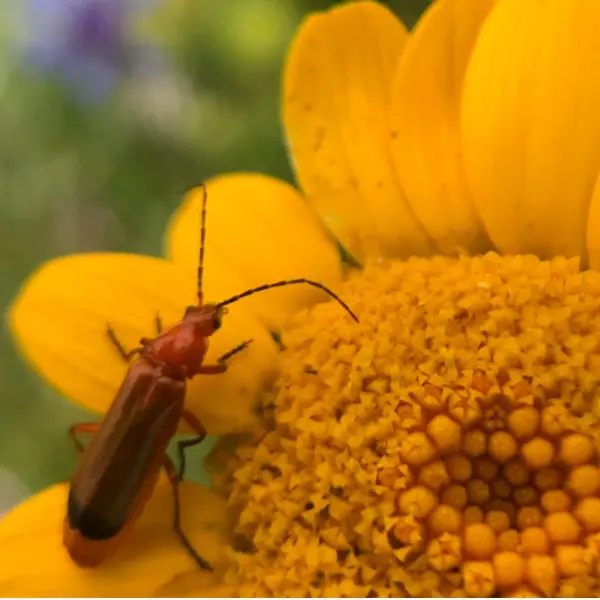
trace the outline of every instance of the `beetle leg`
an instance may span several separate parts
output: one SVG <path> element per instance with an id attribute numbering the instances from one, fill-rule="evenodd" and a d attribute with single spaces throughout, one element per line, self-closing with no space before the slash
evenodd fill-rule
<path id="1" fill-rule="evenodd" d="M 216 374 L 221 374 L 227 371 L 227 363 L 218 363 L 217 364 L 207 365 L 203 365 L 197 369 L 197 373 L 205 375 Z"/>
<path id="2" fill-rule="evenodd" d="M 116 348 L 119 353 L 121 357 L 124 361 L 128 362 L 131 357 L 132 353 L 127 351 L 123 345 L 118 338 L 114 330 L 110 324 L 107 324 L 106 328 L 106 332 L 109 339 Z"/>
<path id="3" fill-rule="evenodd" d="M 186 457 L 185 450 L 190 447 L 197 445 L 203 442 L 206 437 L 207 433 L 201 422 L 188 409 L 183 411 L 182 418 L 195 432 L 198 436 L 187 440 L 179 441 L 177 445 L 179 462 L 178 480 L 182 480 L 184 476 L 186 464 Z"/>
<path id="4" fill-rule="evenodd" d="M 231 350 L 220 357 L 217 362 L 220 363 L 224 363 L 236 354 L 242 351 L 248 347 L 252 342 L 252 340 L 246 340 Z"/>
<path id="5" fill-rule="evenodd" d="M 228 369 L 227 361 L 236 354 L 247 348 L 251 344 L 252 340 L 247 340 L 234 348 L 217 359 L 216 364 L 210 365 L 202 365 L 197 372 L 199 374 L 219 374 L 223 373 Z"/>
<path id="6" fill-rule="evenodd" d="M 157 312 L 155 316 L 155 325 L 157 333 L 159 336 L 161 334 L 163 330 L 163 326 L 162 319 L 159 313 Z"/>
<path id="7" fill-rule="evenodd" d="M 72 439 L 79 452 L 84 452 L 84 446 L 82 442 L 77 435 L 82 434 L 91 434 L 96 433 L 99 427 L 99 423 L 82 423 L 73 425 L 69 429 L 69 435 Z"/>
<path id="8" fill-rule="evenodd" d="M 174 506 L 173 525 L 174 530 L 189 553 L 202 570 L 213 571 L 213 569 L 207 561 L 198 554 L 181 528 L 181 509 L 179 491 L 179 481 L 175 467 L 171 459 L 165 455 L 163 464 L 172 486 Z"/>

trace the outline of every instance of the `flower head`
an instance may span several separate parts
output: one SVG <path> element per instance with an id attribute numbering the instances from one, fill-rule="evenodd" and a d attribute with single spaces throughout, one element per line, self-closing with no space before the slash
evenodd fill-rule
<path id="1" fill-rule="evenodd" d="M 221 543 L 205 549 L 216 568 L 213 577 L 196 571 L 184 554 L 170 554 L 163 568 L 145 546 L 174 540 L 163 525 L 145 529 L 143 520 L 105 574 L 78 570 L 57 550 L 64 489 L 47 491 L 12 512 L 2 525 L 0 581 L 10 580 L 15 590 L 31 591 L 31 573 L 44 569 L 35 593 L 91 594 L 109 583 L 119 594 L 281 596 L 476 596 L 595 595 L 598 587 L 599 426 L 598 422 L 600 275 L 583 267 L 599 265 L 600 73 L 597 68 L 599 5 L 581 0 L 436 0 L 410 35 L 383 5 L 365 0 L 308 17 L 293 41 L 284 72 L 283 118 L 298 180 L 310 204 L 288 185 L 259 175 L 241 174 L 211 180 L 205 297 L 216 300 L 269 280 L 305 276 L 334 287 L 361 317 L 356 325 L 333 303 L 314 305 L 320 298 L 314 290 L 280 289 L 235 305 L 215 340 L 214 356 L 251 337 L 255 342 L 223 378 L 199 378 L 190 386 L 186 405 L 215 433 L 254 435 L 250 441 L 226 437 L 212 459 L 220 503 L 209 505 L 205 489 L 182 509 L 202 539 Z M 193 298 L 198 251 L 199 197 L 191 192 L 167 230 L 167 260 L 127 255 L 71 256 L 44 264 L 25 285 L 8 314 L 15 339 L 31 363 L 67 396 L 100 412 L 105 411 L 126 369 L 104 335 L 107 320 L 130 346 L 147 334 L 158 309 L 166 322 L 175 322 Z M 349 275 L 340 263 L 336 242 L 314 217 L 312 206 L 364 269 Z M 45 535 L 34 558 L 26 551 L 34 532 Z M 138 573 L 152 573 L 142 584 L 129 576 L 134 563 Z M 283 334 L 285 350 L 279 351 L 268 332 Z M 203 518 L 214 511 L 219 518 L 208 527 Z"/>
<path id="2" fill-rule="evenodd" d="M 545 263 L 530 255 L 509 259 L 491 253 L 479 258 L 427 259 L 371 264 L 344 285 L 343 295 L 360 314 L 360 325 L 342 323 L 331 304 L 321 305 L 297 316 L 295 325 L 285 333 L 281 374 L 270 396 L 273 424 L 252 444 L 242 445 L 226 463 L 228 469 L 217 478 L 238 518 L 235 533 L 251 550 L 232 552 L 233 563 L 225 577 L 245 597 L 362 597 L 374 593 L 381 597 L 484 596 L 527 591 L 552 597 L 576 583 L 588 596 L 598 583 L 593 578 L 599 559 L 595 541 L 600 530 L 600 471 L 598 464 L 600 419 L 588 410 L 600 387 L 600 375 L 585 366 L 598 362 L 600 338 L 600 273 L 579 271 L 577 262 L 558 259 Z"/>

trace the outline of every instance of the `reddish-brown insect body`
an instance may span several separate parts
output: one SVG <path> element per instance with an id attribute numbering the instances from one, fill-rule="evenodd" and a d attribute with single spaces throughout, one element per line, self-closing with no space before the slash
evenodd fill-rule
<path id="1" fill-rule="evenodd" d="M 139 356 L 130 366 L 110 408 L 99 424 L 80 424 L 71 428 L 71 434 L 83 455 L 71 481 L 63 537 L 66 548 L 74 562 L 83 567 L 97 566 L 114 553 L 140 516 L 156 485 L 161 467 L 165 468 L 172 484 L 174 503 L 174 529 L 192 557 L 201 568 L 210 569 L 210 564 L 196 552 L 181 529 L 178 484 L 183 475 L 185 460 L 184 448 L 203 442 L 206 433 L 200 421 L 184 407 L 187 380 L 201 374 L 218 374 L 227 371 L 227 360 L 248 346 L 250 341 L 242 342 L 211 365 L 203 364 L 208 348 L 208 338 L 220 328 L 226 306 L 244 297 L 275 287 L 305 283 L 321 289 L 339 302 L 356 321 L 356 316 L 335 294 L 317 282 L 301 279 L 281 281 L 251 289 L 217 304 L 203 304 L 202 285 L 205 239 L 206 189 L 203 185 L 200 256 L 198 271 L 198 304 L 187 308 L 183 320 L 164 332 L 157 317 L 158 336 L 152 339 L 142 338 L 139 347 L 130 352 L 125 350 L 111 328 L 107 328 L 108 337 L 126 362 L 134 355 Z M 178 443 L 180 468 L 178 473 L 166 450 L 182 419 L 197 433 L 196 437 Z M 77 437 L 77 433 L 93 433 L 94 437 L 85 449 Z"/>

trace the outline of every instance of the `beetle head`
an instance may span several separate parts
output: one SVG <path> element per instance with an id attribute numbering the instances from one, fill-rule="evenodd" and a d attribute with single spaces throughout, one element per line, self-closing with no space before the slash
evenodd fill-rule
<path id="1" fill-rule="evenodd" d="M 207 337 L 212 335 L 219 330 L 222 324 L 222 316 L 227 313 L 227 308 L 212 304 L 206 304 L 201 306 L 191 306 L 187 307 L 184 317 L 184 321 L 193 325 L 199 335 Z"/>

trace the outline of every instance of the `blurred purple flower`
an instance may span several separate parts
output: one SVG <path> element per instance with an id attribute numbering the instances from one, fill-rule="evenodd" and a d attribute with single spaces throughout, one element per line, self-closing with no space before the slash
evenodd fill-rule
<path id="1" fill-rule="evenodd" d="M 81 100 L 92 101 L 102 99 L 111 92 L 118 80 L 123 77 L 134 77 L 139 73 L 146 73 L 150 70 L 160 70 L 163 64 L 163 57 L 158 47 L 136 40 L 131 31 L 133 21 L 161 0 L 21 0 L 25 16 L 27 39 L 25 46 L 25 61 L 38 70 L 58 74 Z"/>

